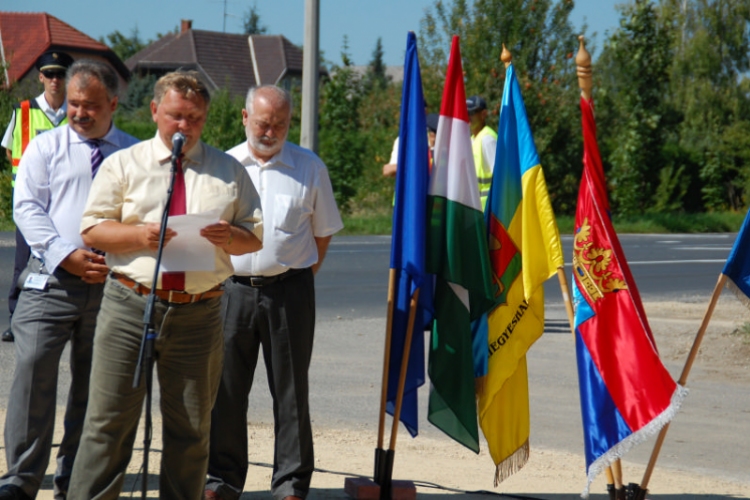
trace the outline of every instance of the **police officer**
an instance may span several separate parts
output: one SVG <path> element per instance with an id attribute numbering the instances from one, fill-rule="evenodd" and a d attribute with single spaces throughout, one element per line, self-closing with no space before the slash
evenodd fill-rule
<path id="1" fill-rule="evenodd" d="M 486 125 L 488 111 L 486 101 L 477 94 L 466 99 L 469 116 L 473 156 L 478 180 L 481 204 L 484 211 L 489 192 L 495 160 L 497 138 L 497 134 L 493 129 Z"/>
<path id="2" fill-rule="evenodd" d="M 66 70 L 74 61 L 67 53 L 59 51 L 47 51 L 38 58 L 35 66 L 39 71 L 39 81 L 44 85 L 44 92 L 36 98 L 21 102 L 15 107 L 1 144 L 5 148 L 9 160 L 12 164 L 12 186 L 15 186 L 15 180 L 21 157 L 30 141 L 37 135 L 67 122 L 66 89 Z M 20 291 L 17 285 L 19 275 L 26 266 L 30 255 L 29 247 L 17 228 L 14 273 L 9 292 L 8 299 L 9 314 L 12 318 Z M 14 338 L 10 325 L 2 334 L 2 340 L 12 342 Z"/>

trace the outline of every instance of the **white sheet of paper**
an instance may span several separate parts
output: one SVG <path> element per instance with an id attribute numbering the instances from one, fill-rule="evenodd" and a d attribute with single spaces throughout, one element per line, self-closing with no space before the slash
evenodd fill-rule
<path id="1" fill-rule="evenodd" d="M 189 271 L 215 271 L 215 246 L 199 234 L 201 229 L 211 224 L 219 222 L 220 208 L 215 210 L 194 214 L 170 216 L 167 224 L 169 228 L 174 230 L 178 234 L 164 247 L 160 268 L 162 272 Z"/>

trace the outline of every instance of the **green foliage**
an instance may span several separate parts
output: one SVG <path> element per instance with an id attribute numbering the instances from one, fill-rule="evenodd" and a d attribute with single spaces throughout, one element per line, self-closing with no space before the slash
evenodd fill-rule
<path id="1" fill-rule="evenodd" d="M 454 34 L 459 35 L 467 95 L 480 94 L 487 100 L 490 112 L 488 122 L 493 128 L 497 127 L 506 71 L 500 59 L 503 44 L 511 51 L 513 64 L 521 87 L 529 119 L 555 210 L 562 213 L 573 213 L 581 168 L 580 113 L 577 106 L 579 93 L 572 56 L 578 45 L 569 18 L 574 3 L 570 0 L 553 1 L 549 0 L 515 1 L 507 0 L 455 0 L 451 2 L 438 0 L 425 16 L 420 33 L 420 54 L 426 99 L 433 110 L 438 108 L 451 39 Z"/>
<path id="2" fill-rule="evenodd" d="M 123 62 L 144 48 L 151 42 L 143 42 L 140 38 L 137 26 L 131 30 L 131 34 L 129 37 L 124 35 L 118 30 L 115 31 L 106 35 L 106 42 L 104 37 L 100 37 L 100 42 L 109 46 L 118 56 Z"/>
<path id="3" fill-rule="evenodd" d="M 614 186 L 612 199 L 614 212 L 626 214 L 642 213 L 652 205 L 654 194 L 659 190 L 660 172 L 666 165 L 662 153 L 671 130 L 668 117 L 671 113 L 666 97 L 669 86 L 669 73 L 673 32 L 667 24 L 660 22 L 656 8 L 650 0 L 637 0 L 623 7 L 623 16 L 620 27 L 607 41 L 597 71 L 611 72 L 611 76 L 606 82 L 605 92 L 613 93 L 617 98 L 606 102 L 614 107 L 617 118 L 608 128 L 611 169 L 610 181 Z M 658 192 L 662 198 L 675 191 L 666 185 Z"/>
<path id="4" fill-rule="evenodd" d="M 727 0 L 707 2 L 700 0 L 666 0 L 662 2 L 662 16 L 669 21 L 676 34 L 673 49 L 670 97 L 673 107 L 680 110 L 683 117 L 674 140 L 696 164 L 697 168 L 685 173 L 692 188 L 686 198 L 697 198 L 700 202 L 697 210 L 736 210 L 746 206 L 747 180 L 750 173 L 750 145 L 748 141 L 750 98 L 746 73 L 750 67 L 748 56 L 750 49 L 750 4 L 743 0 Z"/>
<path id="5" fill-rule="evenodd" d="M 7 157 L 5 149 L 0 148 L 0 221 L 12 221 L 12 196 L 11 181 L 12 177 L 11 168 L 11 164 Z M 13 86 L 9 89 L 4 87 L 4 71 L 0 71 L 0 87 L 3 87 L 0 91 L 0 133 L 4 134 L 13 112 L 13 106 L 19 101 L 15 97 L 13 91 Z"/>
<path id="6" fill-rule="evenodd" d="M 351 61 L 345 49 L 342 53 L 342 66 L 332 68 L 331 77 L 322 90 L 320 125 L 320 157 L 327 165 L 337 203 L 345 211 L 349 210 L 347 203 L 356 194 L 359 180 L 361 176 L 365 149 L 365 136 L 361 133 L 360 110 L 363 97 L 363 86 L 359 77 L 351 67 Z"/>
<path id="7" fill-rule="evenodd" d="M 242 110 L 244 106 L 244 100 L 239 97 L 232 98 L 227 89 L 221 89 L 212 95 L 208 116 L 203 131 L 202 138 L 206 143 L 219 149 L 225 151 L 233 147 L 247 139 L 242 122 Z"/>
<path id="8" fill-rule="evenodd" d="M 260 24 L 260 15 L 257 8 L 257 4 L 254 3 L 243 16 L 243 33 L 247 35 L 256 35 L 265 34 L 267 31 L 267 27 Z"/>
<path id="9" fill-rule="evenodd" d="M 390 80 L 386 74 L 386 67 L 383 59 L 384 53 L 382 45 L 382 40 L 379 36 L 372 54 L 372 58 L 368 66 L 364 84 L 367 91 L 376 90 L 384 90 L 388 85 Z"/>

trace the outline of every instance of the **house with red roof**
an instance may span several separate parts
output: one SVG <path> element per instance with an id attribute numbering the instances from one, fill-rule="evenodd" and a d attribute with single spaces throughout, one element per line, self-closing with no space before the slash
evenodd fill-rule
<path id="1" fill-rule="evenodd" d="M 29 80 L 36 81 L 38 77 L 35 65 L 37 58 L 47 50 L 58 50 L 66 52 L 75 59 L 88 58 L 108 63 L 115 69 L 121 78 L 121 84 L 125 84 L 131 75 L 128 68 L 110 48 L 55 17 L 46 13 L 0 12 L 0 65 L 4 74 L 1 80 L 7 84 L 20 83 Z"/>
<path id="2" fill-rule="evenodd" d="M 235 34 L 193 29 L 191 20 L 182 20 L 180 33 L 168 33 L 128 59 L 125 63 L 132 74 L 159 76 L 179 68 L 198 71 L 211 91 L 226 88 L 231 95 L 244 97 L 249 87 L 264 84 L 273 84 L 289 89 L 294 85 L 302 84 L 302 49 L 281 35 L 255 35 Z M 326 75 L 325 69 L 321 68 L 320 75 Z"/>

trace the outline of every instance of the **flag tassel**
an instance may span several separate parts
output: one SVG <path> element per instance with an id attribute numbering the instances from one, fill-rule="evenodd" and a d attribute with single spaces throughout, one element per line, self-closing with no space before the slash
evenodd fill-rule
<path id="1" fill-rule="evenodd" d="M 529 441 L 527 439 L 519 448 L 504 460 L 497 464 L 494 479 L 494 486 L 497 487 L 501 482 L 522 469 L 529 459 L 530 453 Z"/>
<path id="2" fill-rule="evenodd" d="M 666 428 L 679 409 L 688 391 L 682 386 L 678 384 L 671 398 L 670 405 L 660 414 L 645 426 L 638 431 L 618 443 L 597 459 L 590 465 L 588 475 L 586 487 L 581 495 L 583 499 L 588 498 L 590 485 L 594 480 L 604 469 L 623 456 L 635 446 L 647 440 L 651 437 L 657 434 L 658 431 Z"/>
<path id="3" fill-rule="evenodd" d="M 622 473 L 619 458 L 614 461 L 613 466 L 606 468 L 607 486 L 608 493 L 611 500 L 625 500 L 625 489 L 622 482 Z M 576 335 L 575 330 L 574 311 L 569 291 L 569 287 L 565 273 L 564 266 L 557 267 L 557 273 L 566 310 L 574 342 Z M 497 486 L 497 474 L 496 477 L 496 482 L 495 486 Z"/>
<path id="4" fill-rule="evenodd" d="M 724 274 L 720 274 L 712 295 L 708 306 L 700 327 L 697 333 L 680 377 L 678 382 L 678 386 L 684 387 L 687 381 L 688 376 L 698 352 L 712 315 L 722 290 L 727 283 L 727 276 Z M 648 484 L 662 445 L 669 427 L 668 423 L 661 430 L 655 444 L 641 483 L 640 485 L 633 484 L 629 485 L 636 492 L 636 496 L 643 498 L 647 491 Z"/>
<path id="5" fill-rule="evenodd" d="M 373 479 L 377 484 L 381 484 L 386 467 L 386 454 L 383 448 L 385 428 L 387 397 L 388 378 L 391 344 L 392 338 L 393 316 L 395 292 L 396 269 L 391 268 L 389 274 L 389 281 L 387 295 L 387 312 L 386 333 L 384 353 L 383 371 L 379 417 L 377 445 L 375 452 L 374 469 Z"/>

